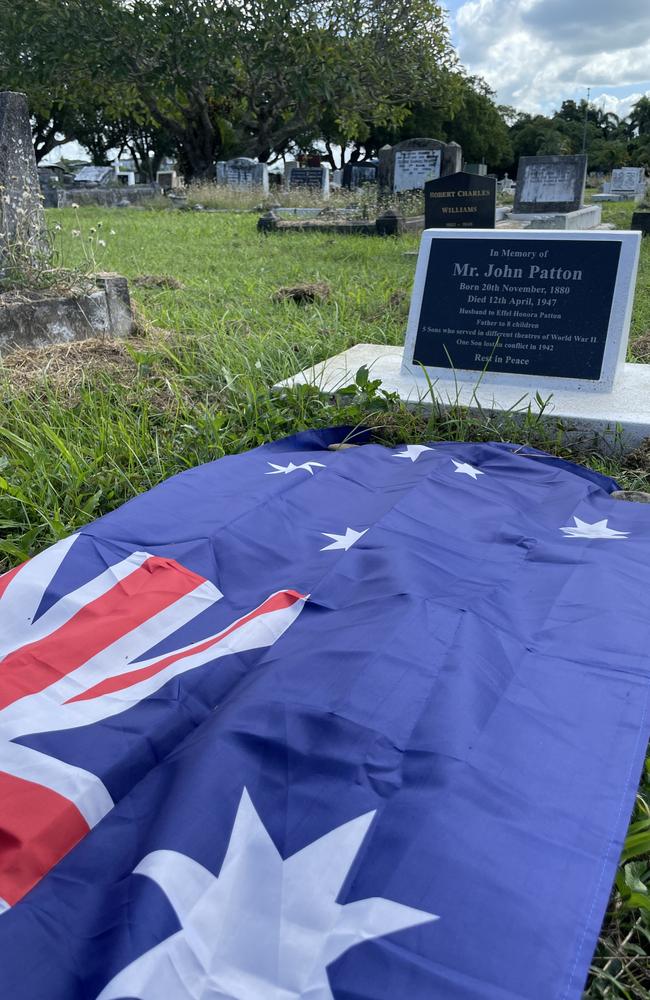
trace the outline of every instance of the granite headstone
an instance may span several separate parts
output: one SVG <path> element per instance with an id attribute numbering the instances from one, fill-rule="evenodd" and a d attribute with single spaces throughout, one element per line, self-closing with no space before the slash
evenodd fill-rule
<path id="1" fill-rule="evenodd" d="M 627 195 L 631 197 L 637 196 L 645 192 L 646 181 L 645 180 L 645 171 L 643 167 L 625 167 L 614 169 L 612 172 L 609 192 L 613 195 Z"/>
<path id="2" fill-rule="evenodd" d="M 323 197 L 329 197 L 330 170 L 324 166 L 302 167 L 296 164 L 291 164 L 286 168 L 285 175 L 285 183 L 288 190 L 294 190 L 299 188 L 303 188 L 321 193 Z"/>
<path id="3" fill-rule="evenodd" d="M 520 381 L 526 387 L 571 388 L 611 392 L 618 367 L 624 362 L 631 315 L 640 239 L 636 232 L 494 232 L 468 231 L 461 233 L 428 230 L 423 234 L 411 306 L 404 358 L 405 369 L 417 375 L 423 365 L 433 375 L 471 380 L 480 376 L 494 382 Z"/>
<path id="4" fill-rule="evenodd" d="M 346 163 L 343 169 L 342 180 L 342 186 L 352 190 L 357 189 L 368 183 L 374 183 L 377 178 L 377 163 Z"/>
<path id="5" fill-rule="evenodd" d="M 81 168 L 74 176 L 74 185 L 107 186 L 113 182 L 115 176 L 115 172 L 113 168 L 108 166 L 96 166 L 88 165 Z"/>
<path id="6" fill-rule="evenodd" d="M 268 169 L 267 165 L 247 157 L 239 157 L 224 161 L 218 161 L 216 167 L 216 182 L 220 184 L 243 188 L 261 187 L 264 193 L 268 192 L 269 185 L 268 178 Z"/>
<path id="7" fill-rule="evenodd" d="M 496 199 L 496 183 L 494 179 L 465 172 L 461 172 L 427 182 L 424 187 L 425 197 L 425 228 L 477 228 L 486 229 L 495 227 Z"/>
<path id="8" fill-rule="evenodd" d="M 586 177 L 587 157 L 585 153 L 576 155 L 522 156 L 519 161 L 514 207 L 514 214 L 565 213 L 572 212 L 582 208 Z"/>
<path id="9" fill-rule="evenodd" d="M 397 193 L 422 189 L 427 181 L 458 172 L 462 165 L 462 148 L 456 143 L 446 143 L 435 139 L 415 138 L 399 143 L 394 146 L 386 146 L 379 150 L 378 180 L 380 188 L 391 193 Z"/>

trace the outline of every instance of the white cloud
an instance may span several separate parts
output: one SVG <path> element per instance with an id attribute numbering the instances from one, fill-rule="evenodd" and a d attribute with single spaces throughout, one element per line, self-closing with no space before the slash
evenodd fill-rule
<path id="1" fill-rule="evenodd" d="M 559 107 L 563 100 L 584 98 L 588 86 L 592 88 L 592 100 L 600 106 L 605 100 L 608 109 L 620 115 L 628 114 L 630 106 L 650 87 L 650 0 L 485 0 L 468 0 L 459 6 L 453 19 L 454 34 L 461 60 L 470 72 L 483 76 L 496 91 L 498 101 L 531 112 L 549 112 Z M 628 93 L 611 94 L 612 89 L 619 91 L 629 89 Z M 603 91 L 595 98 L 594 90 Z"/>

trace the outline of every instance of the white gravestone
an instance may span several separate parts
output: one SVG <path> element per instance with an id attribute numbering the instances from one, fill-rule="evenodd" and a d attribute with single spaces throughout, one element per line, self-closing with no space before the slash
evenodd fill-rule
<path id="1" fill-rule="evenodd" d="M 625 167 L 612 170 L 611 180 L 604 182 L 602 193 L 593 195 L 593 201 L 614 201 L 633 200 L 638 201 L 644 199 L 646 192 L 646 184 L 645 171 L 643 167 Z"/>
<path id="2" fill-rule="evenodd" d="M 238 157 L 228 161 L 217 161 L 216 178 L 218 184 L 251 189 L 255 187 L 261 187 L 264 193 L 268 192 L 268 169 L 267 165 L 246 157 Z"/>
<path id="3" fill-rule="evenodd" d="M 522 188 L 521 201 L 528 202 L 544 203 L 551 202 L 567 202 L 572 200 L 574 196 L 574 179 L 572 169 L 566 169 L 564 173 L 550 177 L 545 166 L 531 165 L 525 175 Z"/>
<path id="4" fill-rule="evenodd" d="M 93 166 L 84 166 L 74 175 L 74 184 L 88 184 L 104 186 L 110 184 L 113 179 L 114 173 L 113 168 L 109 167 Z"/>
<path id="5" fill-rule="evenodd" d="M 426 182 L 440 177 L 441 163 L 441 151 L 437 149 L 398 150 L 395 155 L 394 180 L 394 191 L 398 192 L 422 189 Z"/>
<path id="6" fill-rule="evenodd" d="M 625 167 L 613 170 L 611 179 L 610 192 L 613 194 L 628 194 L 634 197 L 645 193 L 645 171 L 643 167 Z"/>

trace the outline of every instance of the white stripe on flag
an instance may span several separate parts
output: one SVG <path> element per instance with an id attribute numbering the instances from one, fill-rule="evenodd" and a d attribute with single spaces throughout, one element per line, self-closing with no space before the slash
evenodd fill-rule
<path id="1" fill-rule="evenodd" d="M 10 904 L 0 897 L 0 915 L 10 909 Z"/>
<path id="2" fill-rule="evenodd" d="M 114 803 L 102 781 L 94 774 L 29 747 L 7 741 L 0 743 L 0 770 L 17 777 L 48 788 L 74 803 L 91 829 L 113 808 Z"/>

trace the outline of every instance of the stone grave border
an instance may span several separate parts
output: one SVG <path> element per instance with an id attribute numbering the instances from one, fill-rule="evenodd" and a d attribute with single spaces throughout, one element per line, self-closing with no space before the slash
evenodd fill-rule
<path id="1" fill-rule="evenodd" d="M 257 224 L 258 231 L 265 234 L 278 233 L 326 233 L 342 235 L 397 236 L 410 232 L 421 232 L 424 228 L 424 216 L 404 217 L 393 211 L 389 211 L 373 220 L 328 221 L 310 220 L 283 220 L 272 211 L 260 217 Z"/>

